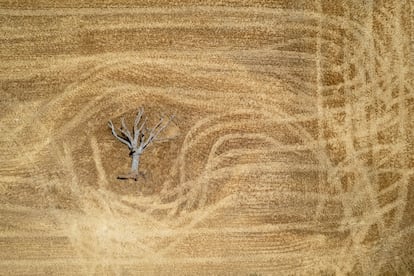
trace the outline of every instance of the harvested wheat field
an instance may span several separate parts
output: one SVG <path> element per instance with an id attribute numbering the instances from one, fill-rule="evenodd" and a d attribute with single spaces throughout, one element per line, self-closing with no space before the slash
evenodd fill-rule
<path id="1" fill-rule="evenodd" d="M 402 0 L 374 1 L 353 0 L 277 1 L 255 0 L 236 1 L 202 0 L 164 1 L 2 0 L 0 4 L 0 275 L 399 275 L 414 274 L 414 147 L 413 2 Z M 117 176 L 129 170 L 131 160 L 127 148 L 111 135 L 108 119 L 118 125 L 122 116 L 131 124 L 139 107 L 145 107 L 149 125 L 155 125 L 161 114 L 176 115 L 161 137 L 175 137 L 153 145 L 142 155 L 139 180 L 118 180 Z"/>

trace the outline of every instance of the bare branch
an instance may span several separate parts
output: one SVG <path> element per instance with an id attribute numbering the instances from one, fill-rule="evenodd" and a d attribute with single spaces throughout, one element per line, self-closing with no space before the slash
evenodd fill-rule
<path id="1" fill-rule="evenodd" d="M 161 118 L 157 125 L 152 128 L 150 132 L 149 136 L 145 142 L 144 143 L 142 148 L 145 149 L 152 141 L 156 136 L 156 132 L 159 127 L 162 123 L 163 122 L 163 118 Z"/>
<path id="2" fill-rule="evenodd" d="M 132 144 L 133 138 L 130 132 L 126 126 L 124 118 L 122 116 L 121 121 L 121 128 L 119 129 L 123 135 L 125 135 Z"/>
<path id="3" fill-rule="evenodd" d="M 136 132 L 137 134 L 138 125 L 140 122 L 144 113 L 144 108 L 142 107 L 139 109 L 134 122 L 134 127 L 133 129 L 134 133 L 134 137 L 137 136 Z"/>
<path id="4" fill-rule="evenodd" d="M 158 124 L 152 129 L 148 138 L 144 143 L 143 147 L 142 148 L 144 149 L 150 144 L 155 141 L 158 135 L 170 124 L 174 117 L 174 115 L 170 117 L 170 118 L 166 124 L 162 125 L 164 118 L 161 118 Z"/>
<path id="5" fill-rule="evenodd" d="M 142 145 L 143 139 L 144 141 L 145 134 L 143 133 L 141 133 L 139 137 L 139 145 Z"/>
<path id="6" fill-rule="evenodd" d="M 151 133 L 155 131 L 159 126 L 161 126 L 164 119 L 165 118 L 161 118 L 159 122 L 158 121 L 157 125 L 154 126 L 151 132 Z"/>
<path id="7" fill-rule="evenodd" d="M 167 123 L 161 128 L 159 130 L 155 135 L 156 138 L 161 132 L 162 131 L 169 126 L 169 125 L 173 120 L 175 116 L 173 114 L 169 119 Z"/>
<path id="8" fill-rule="evenodd" d="M 141 125 L 139 129 L 134 132 L 134 141 L 137 141 L 138 140 L 138 136 L 142 133 L 143 128 L 144 128 L 147 121 L 147 118 L 145 118 L 143 123 Z M 141 144 L 141 139 L 140 142 Z"/>
<path id="9" fill-rule="evenodd" d="M 121 137 L 117 134 L 114 126 L 111 120 L 109 120 L 108 123 L 108 125 L 111 129 L 113 136 L 119 140 L 121 142 L 125 144 L 131 149 L 132 149 L 132 147 L 131 143 L 127 140 Z"/>

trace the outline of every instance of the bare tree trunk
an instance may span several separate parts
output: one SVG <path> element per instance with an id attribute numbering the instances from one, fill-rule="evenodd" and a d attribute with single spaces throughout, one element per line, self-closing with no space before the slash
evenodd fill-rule
<path id="1" fill-rule="evenodd" d="M 139 163 L 142 152 L 134 152 L 131 154 L 132 158 L 131 168 L 129 173 L 125 175 L 120 175 L 119 174 L 118 179 L 133 179 L 136 181 L 137 181 L 140 174 L 139 171 Z"/>
<path id="2" fill-rule="evenodd" d="M 141 153 L 137 152 L 134 152 L 132 155 L 131 172 L 131 174 L 135 174 L 134 173 L 138 174 L 138 172 L 140 157 Z"/>

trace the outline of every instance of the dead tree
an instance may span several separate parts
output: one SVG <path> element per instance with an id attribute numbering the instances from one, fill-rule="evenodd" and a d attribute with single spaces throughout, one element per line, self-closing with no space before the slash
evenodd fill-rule
<path id="1" fill-rule="evenodd" d="M 165 118 L 160 118 L 159 122 L 152 128 L 146 128 L 147 118 L 144 118 L 144 109 L 140 108 L 135 118 L 132 133 L 126 126 L 124 118 L 121 118 L 121 127 L 116 129 L 115 128 L 111 120 L 109 120 L 108 125 L 111 130 L 114 137 L 124 144 L 128 146 L 132 160 L 130 173 L 118 176 L 118 179 L 132 179 L 137 180 L 139 175 L 139 170 L 140 158 L 142 154 L 148 147 L 150 145 L 155 142 L 170 140 L 171 138 L 166 138 L 162 139 L 158 138 L 159 134 L 170 124 L 174 117 L 173 115 L 167 119 Z M 116 133 L 118 129 L 120 134 Z"/>

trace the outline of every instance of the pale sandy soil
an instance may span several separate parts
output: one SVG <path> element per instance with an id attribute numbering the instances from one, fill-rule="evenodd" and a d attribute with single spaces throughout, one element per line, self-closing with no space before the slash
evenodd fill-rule
<path id="1" fill-rule="evenodd" d="M 414 272 L 414 142 L 413 37 L 412 2 L 398 1 L 232 1 L 226 4 L 219 1 L 27 1 L 0 1 L 0 275 L 282 275 L 293 274 L 316 275 L 406 275 Z M 177 139 L 154 146 L 143 155 L 141 168 L 147 177 L 136 182 L 116 180 L 116 176 L 127 172 L 129 165 L 128 150 L 112 137 L 106 124 L 109 119 L 116 121 L 123 115 L 131 119 L 139 106 L 144 106 L 152 122 L 161 112 L 177 115 L 166 135 L 178 135 Z"/>

